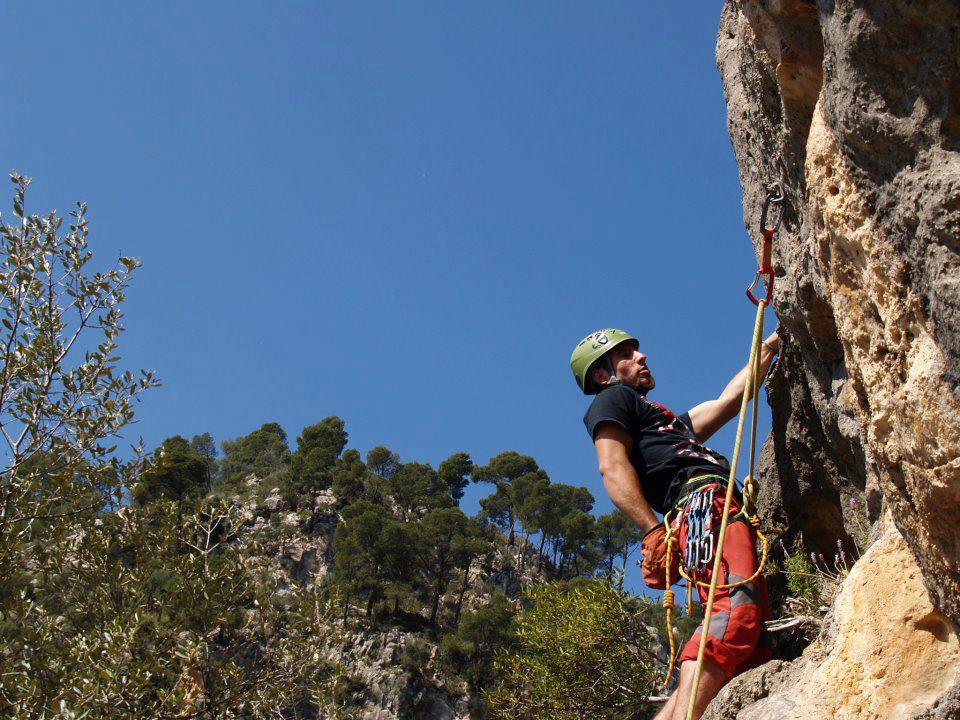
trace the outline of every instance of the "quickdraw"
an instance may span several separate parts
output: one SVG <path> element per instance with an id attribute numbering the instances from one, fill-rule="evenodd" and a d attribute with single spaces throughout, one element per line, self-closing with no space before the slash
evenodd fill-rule
<path id="1" fill-rule="evenodd" d="M 713 492 L 711 488 L 705 519 L 702 512 L 708 494 L 694 493 L 687 500 L 692 519 L 688 524 L 688 540 L 684 560 L 678 572 L 686 581 L 688 614 L 692 607 L 693 587 L 709 588 L 702 627 L 709 627 L 716 590 L 733 588 L 753 581 L 764 571 L 768 554 L 768 540 L 759 530 L 760 523 L 756 513 L 755 461 L 759 379 L 758 372 L 764 310 L 771 302 L 774 283 L 772 264 L 772 240 L 783 218 L 782 207 L 773 226 L 766 225 L 771 204 L 781 204 L 785 197 L 779 183 L 770 189 L 763 202 L 760 220 L 762 239 L 761 262 L 752 283 L 747 287 L 746 294 L 757 310 L 749 358 L 748 385 L 750 392 L 743 393 L 732 459 L 718 531 L 714 534 L 710 509 L 713 503 Z M 763 547 L 756 572 L 748 578 L 733 583 L 719 584 L 723 547 L 729 520 L 730 500 L 734 492 L 737 466 L 740 453 L 747 406 L 753 400 L 749 469 L 743 485 L 743 508 L 737 519 L 742 518 L 754 527 Z M 666 588 L 663 595 L 670 652 L 669 668 L 663 687 L 668 687 L 676 664 L 676 650 L 672 627 L 672 616 L 675 600 L 670 573 L 672 550 L 683 514 L 683 509 L 672 519 L 678 521 L 675 528 L 669 512 L 664 517 L 667 547 L 665 563 Z M 692 720 L 698 691 L 708 633 L 702 632 L 686 719 Z M 710 582 L 697 580 L 695 575 L 704 570 L 712 559 L 713 564 Z M 752 292 L 765 276 L 766 297 L 758 300 Z"/>
<path id="2" fill-rule="evenodd" d="M 772 244 L 773 236 L 782 222 L 783 212 L 778 213 L 775 223 L 771 226 L 767 225 L 768 212 L 771 204 L 781 204 L 785 197 L 779 184 L 775 184 L 768 192 L 764 200 L 761 212 L 760 225 L 760 230 L 762 237 L 762 245 L 761 262 L 752 282 L 746 289 L 747 296 L 754 305 L 759 305 L 759 300 L 754 296 L 753 291 L 757 286 L 762 277 L 766 276 L 766 305 L 770 305 L 772 297 L 774 282 L 774 273 L 772 267 Z"/>

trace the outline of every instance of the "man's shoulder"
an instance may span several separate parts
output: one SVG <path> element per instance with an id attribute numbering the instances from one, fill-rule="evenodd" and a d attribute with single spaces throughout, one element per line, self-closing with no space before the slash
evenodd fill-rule
<path id="1" fill-rule="evenodd" d="M 621 383 L 606 387 L 594 396 L 589 408 L 600 407 L 612 403 L 625 400 L 634 400 L 638 397 L 642 398 L 636 390 L 631 387 Z"/>
<path id="2" fill-rule="evenodd" d="M 644 410 L 647 405 L 645 398 L 635 389 L 622 383 L 602 389 L 593 399 L 586 411 L 584 417 L 584 422 L 591 429 L 596 423 L 605 419 L 623 420 L 628 415 L 634 415 Z"/>

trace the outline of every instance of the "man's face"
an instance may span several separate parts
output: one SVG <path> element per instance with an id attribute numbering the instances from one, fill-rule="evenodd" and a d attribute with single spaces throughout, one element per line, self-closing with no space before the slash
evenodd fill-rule
<path id="1" fill-rule="evenodd" d="M 634 342 L 623 342 L 608 353 L 611 364 L 615 370 L 617 377 L 621 382 L 639 390 L 644 394 L 655 387 L 655 382 L 646 362 L 647 356 L 634 347 Z M 601 384 L 609 379 L 609 373 L 604 369 L 595 372 L 602 373 Z"/>

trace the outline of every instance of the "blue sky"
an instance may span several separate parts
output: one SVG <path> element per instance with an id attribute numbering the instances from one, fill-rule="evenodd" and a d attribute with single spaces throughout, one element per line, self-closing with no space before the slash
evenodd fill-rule
<path id="1" fill-rule="evenodd" d="M 0 154 L 7 167 L 34 177 L 29 206 L 66 212 L 77 198 L 89 203 L 93 247 L 104 262 L 119 252 L 143 259 L 126 307 L 125 364 L 154 369 L 165 384 L 144 399 L 133 432 L 153 447 L 169 435 L 211 432 L 218 441 L 237 437 L 269 421 L 281 422 L 293 442 L 302 427 L 335 413 L 345 419 L 353 448 L 387 444 L 405 459 L 437 462 L 462 449 L 480 462 L 507 448 L 534 455 L 555 481 L 589 486 L 600 513 L 610 509 L 581 419 L 587 403 L 573 382 L 567 361 L 573 345 L 593 328 L 620 327 L 638 336 L 659 384 L 652 397 L 679 412 L 716 394 L 745 361 L 754 311 L 742 293 L 756 266 L 743 223 L 737 171 L 726 129 L 722 88 L 713 55 L 721 3 L 420 3 L 35 3 L 4 5 L 5 63 L 0 71 L 7 102 L 0 123 Z M 730 426 L 710 444 L 729 453 L 734 437 Z M 473 512 L 486 486 L 470 490 L 464 508 Z"/>

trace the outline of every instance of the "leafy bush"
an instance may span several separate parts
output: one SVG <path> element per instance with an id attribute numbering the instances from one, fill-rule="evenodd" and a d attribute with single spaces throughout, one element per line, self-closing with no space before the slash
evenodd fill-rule
<path id="1" fill-rule="evenodd" d="M 618 590 L 609 580 L 583 580 L 570 583 L 539 584 L 529 590 L 525 598 L 529 606 L 516 620 L 516 644 L 514 648 L 496 653 L 494 665 L 495 687 L 485 695 L 495 718 L 525 718 L 529 720 L 578 720 L 582 718 L 611 718 L 641 717 L 652 708 L 646 699 L 652 693 L 657 672 L 651 649 L 651 639 L 639 619 L 642 603 Z"/>
<path id="2" fill-rule="evenodd" d="M 400 658 L 400 665 L 407 672 L 413 675 L 422 673 L 426 668 L 429 662 L 431 653 L 431 646 L 426 642 L 422 640 L 414 638 L 409 641 L 404 645 Z"/>
<path id="3" fill-rule="evenodd" d="M 164 441 L 160 448 L 156 450 L 149 466 L 143 473 L 140 481 L 133 487 L 133 497 L 136 503 L 143 504 L 161 498 L 172 500 L 188 499 L 206 494 L 210 486 L 210 461 L 201 455 L 182 436 L 174 436 Z"/>
<path id="4" fill-rule="evenodd" d="M 297 449 L 291 456 L 289 479 L 290 488 L 284 493 L 309 494 L 331 487 L 331 472 L 337 459 L 344 448 L 348 438 L 343 420 L 338 417 L 330 416 L 315 424 L 304 428 L 297 440 Z"/>
<path id="5" fill-rule="evenodd" d="M 792 552 L 785 555 L 783 563 L 783 571 L 786 577 L 788 590 L 795 598 L 815 607 L 820 602 L 820 585 L 815 568 L 805 554 L 802 538 L 798 536 L 793 545 Z"/>
<path id="6" fill-rule="evenodd" d="M 218 489 L 222 492 L 233 492 L 243 489 L 242 483 L 251 473 L 263 481 L 286 470 L 290 462 L 291 454 L 288 446 L 286 433 L 278 423 L 266 423 L 257 430 L 235 440 L 221 443 L 224 457 L 220 464 L 220 474 Z"/>
<path id="7" fill-rule="evenodd" d="M 464 615 L 455 631 L 445 635 L 440 643 L 439 664 L 440 668 L 464 679 L 473 691 L 481 690 L 493 683 L 493 662 L 494 654 L 511 648 L 515 640 L 513 621 L 515 607 L 502 592 L 497 592 L 485 606 Z"/>

